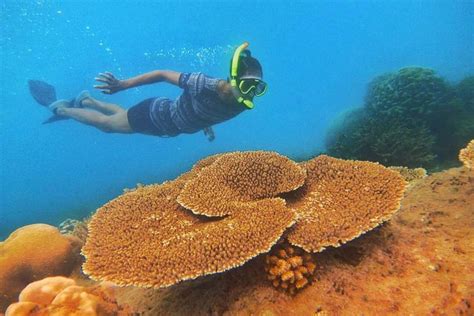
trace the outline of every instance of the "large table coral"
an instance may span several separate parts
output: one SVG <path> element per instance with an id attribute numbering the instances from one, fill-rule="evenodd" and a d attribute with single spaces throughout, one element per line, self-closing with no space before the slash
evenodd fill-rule
<path id="1" fill-rule="evenodd" d="M 289 241 L 310 251 L 319 251 L 330 245 L 337 245 L 346 242 L 371 229 L 390 217 L 398 208 L 405 183 L 399 173 L 389 170 L 378 164 L 344 161 L 324 156 L 299 165 L 287 158 L 276 153 L 259 151 L 230 153 L 209 157 L 200 162 L 189 172 L 175 180 L 159 185 L 140 187 L 111 201 L 98 210 L 89 224 L 90 233 L 83 251 L 86 261 L 82 269 L 95 280 L 108 280 L 120 285 L 132 285 L 157 288 L 165 287 L 190 279 L 225 271 L 242 265 L 259 254 L 268 252 L 275 243 L 289 233 Z M 284 194 L 295 190 L 305 184 L 304 188 L 291 197 L 292 202 L 287 207 Z M 314 208 L 322 202 L 327 209 Z M 307 233 L 312 230 L 321 230 L 322 234 Z M 287 229 L 297 223 L 292 232 Z M 351 203 L 356 207 L 348 208 Z"/>
<path id="2" fill-rule="evenodd" d="M 465 168 L 457 168 L 431 175 L 423 179 L 416 180 L 408 190 L 402 202 L 402 207 L 389 222 L 351 242 L 335 249 L 329 249 L 314 256 L 318 265 L 315 276 L 316 281 L 293 297 L 273 288 L 261 273 L 265 260 L 261 257 L 240 268 L 230 271 L 225 275 L 218 275 L 200 284 L 184 284 L 180 287 L 158 291 L 134 288 L 122 288 L 118 300 L 130 304 L 143 315 L 258 315 L 275 316 L 298 315 L 304 316 L 325 315 L 474 315 L 474 208 L 474 173 Z"/>
<path id="3" fill-rule="evenodd" d="M 292 244 L 300 247 L 309 252 L 319 252 L 329 246 L 339 246 L 374 228 L 390 218 L 399 208 L 405 187 L 405 181 L 395 172 L 375 163 L 354 161 L 346 161 L 322 155 L 301 165 L 307 170 L 307 178 L 303 187 L 289 196 L 289 207 L 295 209 L 298 215 L 298 221 L 288 235 L 288 241 Z"/>
<path id="4" fill-rule="evenodd" d="M 262 252 L 266 252 L 278 240 L 285 229 L 294 223 L 295 215 L 291 210 L 287 209 L 282 199 L 267 199 L 239 205 L 240 214 L 215 220 L 196 216 L 178 204 L 175 199 L 184 185 L 183 181 L 177 180 L 168 183 L 143 187 L 128 193 L 110 202 L 100 209 L 91 221 L 89 238 L 83 250 L 87 260 L 83 267 L 84 271 L 95 279 L 107 280 L 122 285 L 133 285 L 157 288 L 172 285 L 182 280 L 193 279 L 200 276 L 224 271 L 240 265 Z"/>

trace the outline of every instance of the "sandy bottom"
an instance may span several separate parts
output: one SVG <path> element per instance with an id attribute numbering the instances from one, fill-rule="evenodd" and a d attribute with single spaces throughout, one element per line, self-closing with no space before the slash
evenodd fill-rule
<path id="1" fill-rule="evenodd" d="M 432 175 L 411 185 L 402 203 L 402 208 L 390 222 L 337 249 L 330 249 L 314 256 L 318 265 L 315 282 L 293 297 L 274 289 L 266 279 L 263 267 L 263 256 L 258 257 L 242 267 L 216 276 L 203 278 L 160 291 L 134 288 L 123 288 L 118 290 L 118 301 L 129 305 L 142 315 L 362 315 L 474 315 L 474 172 L 463 168 L 456 168 Z"/>

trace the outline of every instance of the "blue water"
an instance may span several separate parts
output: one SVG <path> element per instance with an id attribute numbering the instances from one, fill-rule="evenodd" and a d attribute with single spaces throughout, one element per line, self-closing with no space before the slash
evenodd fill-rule
<path id="1" fill-rule="evenodd" d="M 232 1 L 119 1 L 24 1 L 2 0 L 1 5 L 0 151 L 1 190 L 0 240 L 20 225 L 38 222 L 57 224 L 68 217 L 82 218 L 135 183 L 154 183 L 173 178 L 190 168 L 199 159 L 218 152 L 242 150 L 273 150 L 294 158 L 307 158 L 323 150 L 324 134 L 332 119 L 347 108 L 362 104 L 367 83 L 377 75 L 411 65 L 433 68 L 444 78 L 454 82 L 474 72 L 473 56 L 474 4 L 469 1 Z M 92 89 L 95 75 L 108 69 L 122 79 L 156 69 L 169 69 L 188 72 L 201 71 L 215 77 L 227 77 L 231 50 L 244 41 L 249 41 L 252 52 L 262 63 L 269 90 L 265 96 L 256 100 L 256 108 L 215 127 L 216 141 L 208 142 L 202 133 L 166 138 L 138 135 L 107 134 L 72 121 L 40 125 L 50 114 L 33 100 L 27 89 L 27 79 L 40 79 L 55 85 L 59 98 L 70 98 L 83 89 Z M 163 83 L 105 96 L 94 90 L 93 96 L 129 107 L 148 97 L 157 96 L 177 97 L 181 91 L 177 88 Z"/>

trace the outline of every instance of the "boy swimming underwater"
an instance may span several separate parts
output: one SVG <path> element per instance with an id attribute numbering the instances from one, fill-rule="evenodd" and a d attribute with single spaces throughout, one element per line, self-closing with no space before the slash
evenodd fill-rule
<path id="1" fill-rule="evenodd" d="M 229 81 L 210 77 L 202 73 L 183 73 L 167 70 L 157 70 L 124 80 L 117 79 L 113 74 L 108 72 L 102 73 L 95 79 L 101 83 L 93 87 L 107 94 L 113 94 L 131 88 L 154 83 L 165 82 L 178 86 L 183 89 L 183 93 L 175 100 L 162 97 L 149 98 L 128 109 L 115 104 L 107 103 L 93 98 L 87 91 L 83 91 L 75 98 L 71 100 L 56 100 L 54 87 L 40 81 L 30 80 L 29 84 L 31 93 L 37 102 L 47 107 L 54 115 L 44 123 L 49 123 L 58 120 L 71 118 L 81 123 L 95 127 L 106 133 L 139 133 L 167 137 L 175 136 L 184 133 L 195 133 L 203 129 L 208 137 L 215 137 L 210 126 L 231 119 L 245 110 L 254 108 L 253 98 L 264 94 L 267 88 L 266 84 L 263 80 L 262 68 L 258 60 L 252 57 L 248 48 L 248 43 L 244 43 L 235 50 L 231 63 Z"/>

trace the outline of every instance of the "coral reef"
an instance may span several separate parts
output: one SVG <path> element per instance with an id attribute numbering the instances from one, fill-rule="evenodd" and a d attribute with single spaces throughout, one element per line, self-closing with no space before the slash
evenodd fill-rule
<path id="1" fill-rule="evenodd" d="M 390 166 L 389 169 L 399 172 L 403 178 L 406 182 L 412 182 L 421 179 L 425 178 L 427 176 L 427 172 L 426 169 L 422 168 L 417 168 L 411 169 L 406 167 L 400 166 Z"/>
<path id="2" fill-rule="evenodd" d="M 468 76 L 459 82 L 455 87 L 455 89 L 457 97 L 461 99 L 464 104 L 466 104 L 467 108 L 470 109 L 474 110 L 474 76 Z"/>
<path id="3" fill-rule="evenodd" d="M 238 211 L 242 202 L 256 201 L 262 199 L 275 197 L 279 194 L 293 190 L 303 185 L 306 176 L 304 170 L 291 160 L 276 153 L 270 152 L 240 152 L 224 155 L 205 168 L 195 177 L 189 180 L 176 200 L 184 207 L 196 214 L 211 216 L 222 216 L 232 214 Z"/>
<path id="4" fill-rule="evenodd" d="M 326 137 L 327 154 L 341 158 L 374 161 L 387 165 L 399 165 L 411 168 L 420 167 L 428 168 L 433 171 L 458 165 L 457 154 L 474 133 L 474 101 L 471 90 L 473 83 L 472 77 L 468 77 L 455 86 L 451 86 L 432 70 L 419 67 L 402 68 L 397 72 L 378 76 L 369 84 L 364 106 L 347 111 L 336 118 L 328 130 Z"/>
<path id="5" fill-rule="evenodd" d="M 61 234 L 73 236 L 80 240 L 83 245 L 87 239 L 88 231 L 87 225 L 90 218 L 85 218 L 81 220 L 73 219 L 67 219 L 61 223 L 58 227 L 59 231 L 60 229 Z"/>
<path id="6" fill-rule="evenodd" d="M 474 139 L 470 141 L 466 147 L 467 148 L 462 149 L 459 154 L 459 159 L 467 169 L 474 169 Z"/>
<path id="7" fill-rule="evenodd" d="M 405 118 L 400 115 L 378 116 L 359 116 L 359 118 L 354 118 L 352 124 L 345 129 L 341 129 L 341 134 L 331 136 L 335 139 L 330 147 L 328 147 L 328 153 L 333 156 L 348 159 L 364 160 L 378 162 L 388 166 L 391 165 L 402 165 L 412 168 L 422 166 L 431 166 L 436 156 L 434 152 L 434 146 L 436 141 L 435 137 L 428 128 L 425 123 L 414 120 L 410 118 Z"/>
<path id="8" fill-rule="evenodd" d="M 163 184 L 147 186 L 128 193 L 108 203 L 98 210 L 89 224 L 89 237 L 82 251 L 86 258 L 83 270 L 95 279 L 108 280 L 120 285 L 133 285 L 158 288 L 168 286 L 183 280 L 192 279 L 202 275 L 220 272 L 239 266 L 260 253 L 268 251 L 286 229 L 294 223 L 295 214 L 285 206 L 285 202 L 280 198 L 262 200 L 239 205 L 240 212 L 227 217 L 213 220 L 195 215 L 178 204 L 175 200 L 185 184 L 181 179 Z"/>
<path id="9" fill-rule="evenodd" d="M 450 96 L 450 92 L 449 85 L 431 69 L 419 67 L 408 67 L 400 69 L 397 73 L 387 74 L 377 77 L 369 84 L 368 91 L 366 96 L 365 105 L 369 112 L 379 114 L 391 115 L 392 114 L 400 114 L 406 117 L 425 117 L 430 115 L 444 105 Z"/>
<path id="10" fill-rule="evenodd" d="M 300 248 L 289 245 L 286 241 L 274 247 L 270 253 L 265 256 L 265 270 L 268 274 L 267 278 L 271 281 L 274 287 L 283 289 L 289 293 L 294 294 L 305 287 L 312 282 L 316 266 L 312 256 Z"/>
<path id="11" fill-rule="evenodd" d="M 322 155 L 300 165 L 306 169 L 307 176 L 304 186 L 300 189 L 288 195 L 288 206 L 296 211 L 298 215 L 297 223 L 290 231 L 287 238 L 290 243 L 300 247 L 309 252 L 319 252 L 330 246 L 338 246 L 353 239 L 377 226 L 388 219 L 399 209 L 406 183 L 399 174 L 375 163 L 356 161 L 346 161 Z"/>
<path id="12" fill-rule="evenodd" d="M 316 315 L 474 315 L 474 231 L 472 227 L 474 220 L 474 197 L 473 192 L 474 174 L 466 168 L 457 168 L 430 175 L 417 181 L 408 189 L 401 208 L 390 221 L 376 229 L 336 249 L 330 249 L 312 256 L 318 265 L 314 276 L 315 280 L 293 298 L 269 285 L 265 275 L 260 272 L 265 263 L 265 257 L 258 257 L 242 267 L 227 272 L 162 290 L 123 288 L 117 291 L 117 301 L 129 304 L 144 316 L 155 315 Z"/>
<path id="13" fill-rule="evenodd" d="M 19 228 L 8 237 L 4 242 L 0 242 L 0 310 L 4 310 L 10 303 L 16 300 L 17 296 L 26 285 L 32 282 L 48 276 L 57 275 L 69 275 L 80 260 L 79 254 L 81 243 L 79 240 L 71 236 L 61 235 L 58 229 L 52 226 L 44 224 L 34 224 Z"/>
<path id="14" fill-rule="evenodd" d="M 100 315 L 104 316 L 111 315 L 128 315 L 132 312 L 127 308 L 118 306 L 113 295 L 113 290 L 109 285 L 103 284 L 90 287 L 78 286 L 73 279 L 58 276 L 56 277 L 50 277 L 31 283 L 21 291 L 19 298 L 19 302 L 11 304 L 6 311 L 6 316 L 24 316 L 47 315 L 55 316 L 78 315 L 90 315 L 88 316 Z"/>
<path id="15" fill-rule="evenodd" d="M 229 270 L 242 265 L 259 254 L 266 253 L 298 219 L 299 223 L 289 234 L 291 242 L 300 245 L 304 241 L 303 246 L 311 251 L 319 251 L 330 245 L 339 245 L 378 225 L 392 215 L 398 207 L 404 183 L 399 174 L 374 163 L 347 162 L 324 156 L 303 164 L 298 164 L 276 153 L 259 151 L 230 153 L 209 157 L 199 162 L 188 172 L 174 180 L 158 185 L 145 186 L 124 194 L 101 207 L 93 217 L 89 225 L 89 237 L 82 251 L 86 258 L 82 269 L 94 279 L 111 281 L 117 284 L 159 288 L 171 286 L 182 281 Z M 286 207 L 286 201 L 278 195 L 294 190 L 305 183 L 306 168 L 312 175 L 306 188 L 292 196 L 294 210 Z M 360 208 L 350 208 L 352 222 L 336 215 L 347 202 L 353 203 Z M 309 210 L 317 200 L 331 208 L 321 216 Z M 307 229 L 321 229 L 323 233 L 309 234 L 310 240 L 304 238 Z M 367 182 L 361 189 L 355 188 L 363 181 Z M 383 181 L 383 185 L 376 184 L 378 180 Z M 297 280 L 300 288 L 303 281 Z M 335 188 L 346 186 L 345 190 Z"/>

